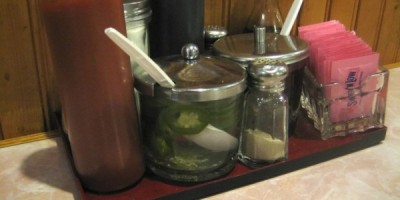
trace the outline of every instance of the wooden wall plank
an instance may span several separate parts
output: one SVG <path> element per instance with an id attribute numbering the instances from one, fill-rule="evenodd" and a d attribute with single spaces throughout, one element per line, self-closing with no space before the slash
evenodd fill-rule
<path id="1" fill-rule="evenodd" d="M 330 6 L 328 15 L 328 20 L 337 20 L 344 24 L 348 30 L 354 30 L 356 18 L 356 14 L 358 10 L 358 6 L 359 0 L 332 0 Z"/>
<path id="2" fill-rule="evenodd" d="M 279 4 L 280 10 L 282 17 L 282 18 L 284 22 L 290 9 L 292 5 L 293 1 L 294 0 L 279 0 Z M 297 28 L 299 20 L 300 17 L 298 15 L 298 17 L 294 24 L 291 32 L 292 35 L 296 35 L 297 33 Z M 301 12 L 300 10 L 299 14 Z"/>
<path id="3" fill-rule="evenodd" d="M 2 132 L 5 139 L 44 131 L 44 124 L 38 76 L 37 69 L 35 63 L 34 49 L 32 43 L 32 34 L 30 26 L 28 6 L 26 0 L 1 0 L 0 3 L 0 68 L 0 116 Z"/>
<path id="4" fill-rule="evenodd" d="M 227 28 L 229 19 L 229 5 L 230 1 L 228 0 L 217 0 L 219 1 L 213 0 L 205 0 L 205 20 L 204 18 L 205 25 L 218 25 L 223 26 Z"/>
<path id="5" fill-rule="evenodd" d="M 304 0 L 301 12 L 299 16 L 300 17 L 299 22 L 299 26 L 322 22 L 326 20 L 327 16 L 326 11 L 330 2 L 327 0 Z"/>
<path id="6" fill-rule="evenodd" d="M 245 27 L 251 12 L 253 9 L 253 7 L 258 0 L 249 0 L 245 1 L 241 0 L 230 0 L 230 6 L 228 30 L 230 34 L 233 34 L 242 33 Z"/>
<path id="7" fill-rule="evenodd" d="M 282 17 L 283 20 L 285 20 L 289 11 L 290 8 L 293 2 L 293 0 L 279 0 L 279 7 Z"/>
<path id="8" fill-rule="evenodd" d="M 356 23 L 355 30 L 360 37 L 366 42 L 375 50 L 377 45 L 377 41 L 379 36 L 379 30 L 381 26 L 381 21 L 383 13 L 383 10 L 385 2 L 384 0 L 360 0 L 359 6 L 359 10 L 357 15 L 357 19 Z"/>
<path id="9" fill-rule="evenodd" d="M 395 61 L 392 62 L 391 60 L 390 63 L 399 62 L 400 62 L 400 43 L 399 43 L 397 51 L 397 58 L 396 56 Z"/>
<path id="10" fill-rule="evenodd" d="M 23 136 L 12 138 L 5 140 L 0 140 L 0 148 L 7 147 L 15 145 L 22 144 L 30 142 L 48 139 L 56 137 L 58 137 L 62 134 L 57 130 L 53 130 L 48 132 L 43 132 L 31 134 L 26 136 Z"/>
<path id="11" fill-rule="evenodd" d="M 4 136 L 2 132 L 1 117 L 0 119 L 0 140 L 4 140 Z"/>
<path id="12" fill-rule="evenodd" d="M 400 61 L 399 53 L 400 43 L 400 0 L 386 0 L 383 17 L 382 18 L 382 22 L 378 41 L 377 46 L 377 51 L 381 53 L 380 57 L 383 64 L 388 64 Z"/>
<path id="13" fill-rule="evenodd" d="M 39 6 L 39 0 L 26 0 L 29 6 L 32 31 L 33 37 L 32 37 L 35 50 L 36 64 L 38 71 L 43 108 L 44 117 L 46 130 L 51 130 L 55 128 L 56 121 L 53 117 L 54 112 L 61 110 L 60 102 L 58 94 L 57 86 L 55 77 L 55 73 L 53 69 L 53 63 L 51 58 L 51 54 L 48 43 L 43 20 L 42 20 L 40 11 Z"/>

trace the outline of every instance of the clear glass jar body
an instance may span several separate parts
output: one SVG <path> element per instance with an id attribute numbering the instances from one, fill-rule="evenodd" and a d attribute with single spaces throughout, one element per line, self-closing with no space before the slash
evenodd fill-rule
<path id="1" fill-rule="evenodd" d="M 144 52 L 148 55 L 149 50 L 148 41 L 148 25 L 149 19 L 143 19 L 139 20 L 126 22 L 127 36 L 127 38 L 131 41 Z"/>
<path id="2" fill-rule="evenodd" d="M 144 174 L 144 166 L 141 143 L 139 135 L 137 113 L 133 93 L 133 84 L 128 56 L 115 45 L 104 33 L 105 28 L 112 26 L 121 32 L 125 32 L 125 22 L 123 17 L 122 0 L 107 0 L 103 1 L 85 0 L 41 0 L 41 7 L 46 27 L 49 44 L 53 58 L 55 70 L 65 120 L 68 124 L 68 137 L 71 147 L 74 166 L 84 188 L 88 190 L 103 193 L 114 192 L 134 185 Z"/>
<path id="3" fill-rule="evenodd" d="M 149 52 L 149 37 L 148 28 L 150 20 L 150 14 L 148 14 L 148 16 L 141 18 L 134 20 L 136 19 L 126 19 L 126 24 L 127 38 L 146 54 L 150 53 Z M 132 76 L 135 69 L 135 68 L 139 67 L 136 62 L 132 59 L 131 60 L 132 72 Z"/>
<path id="4" fill-rule="evenodd" d="M 279 8 L 279 5 L 278 0 L 258 0 L 254 2 L 254 7 L 246 25 L 245 30 L 245 32 L 253 32 L 254 26 L 265 26 L 266 28 L 266 32 L 275 33 L 279 34 L 282 28 L 283 23 L 281 15 Z"/>
<path id="5" fill-rule="evenodd" d="M 246 95 L 243 122 L 240 141 L 239 154 L 239 159 L 248 166 L 254 167 L 287 159 L 288 151 L 288 102 L 286 97 L 283 93 L 283 88 L 277 91 L 265 90 L 261 90 L 251 87 Z"/>
<path id="6" fill-rule="evenodd" d="M 243 94 L 239 94 L 225 99 L 202 102 L 185 102 L 175 101 L 168 98 L 159 96 L 155 97 L 140 95 L 141 111 L 141 124 L 144 135 L 146 163 L 149 169 L 159 176 L 170 181 L 187 182 L 197 182 L 209 180 L 223 176 L 232 170 L 235 164 L 239 141 L 240 127 L 242 112 L 243 98 Z M 174 125 L 182 119 L 182 125 L 193 125 L 190 129 Z M 188 117 L 185 122 L 184 118 L 182 113 L 186 113 Z M 196 130 L 197 126 L 204 126 Z M 203 128 L 207 123 L 207 127 Z"/>

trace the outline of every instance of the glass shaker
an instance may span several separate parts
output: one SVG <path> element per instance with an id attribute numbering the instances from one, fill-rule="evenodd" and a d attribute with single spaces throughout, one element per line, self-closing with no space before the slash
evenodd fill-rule
<path id="1" fill-rule="evenodd" d="M 149 50 L 149 45 L 148 26 L 151 19 L 152 12 L 150 8 L 150 4 L 149 0 L 124 0 L 123 3 L 124 11 L 124 15 L 126 24 L 127 38 L 146 54 L 148 54 Z M 131 59 L 132 71 L 139 66 Z"/>
<path id="2" fill-rule="evenodd" d="M 284 90 L 284 81 L 288 72 L 286 64 L 276 59 L 257 59 L 251 63 L 247 70 L 249 75 L 249 89 L 246 96 L 243 122 L 240 141 L 239 154 L 239 159 L 246 165 L 250 167 L 256 167 L 282 160 L 287 159 L 288 153 L 288 101 L 286 96 L 283 92 Z"/>
<path id="3" fill-rule="evenodd" d="M 254 30 L 254 26 L 265 26 L 268 33 L 275 33 L 279 34 L 281 30 L 283 24 L 281 14 L 279 9 L 279 5 L 278 0 L 256 0 L 254 4 L 252 12 L 248 20 L 247 24 L 245 28 L 245 32 L 253 32 Z"/>

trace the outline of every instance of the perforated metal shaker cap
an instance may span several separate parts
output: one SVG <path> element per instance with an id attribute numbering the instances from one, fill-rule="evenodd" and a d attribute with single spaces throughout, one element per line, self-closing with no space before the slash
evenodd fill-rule
<path id="1" fill-rule="evenodd" d="M 287 77 L 288 71 L 287 65 L 283 61 L 275 59 L 261 58 L 262 59 L 257 59 L 250 64 L 247 70 L 250 77 L 249 78 L 252 85 L 257 87 L 272 88 L 283 88 L 285 79 Z"/>

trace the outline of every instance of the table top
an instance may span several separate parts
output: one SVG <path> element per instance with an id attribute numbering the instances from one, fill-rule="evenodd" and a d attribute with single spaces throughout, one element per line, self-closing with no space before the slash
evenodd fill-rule
<path id="1" fill-rule="evenodd" d="M 400 104 L 400 84 L 396 84 L 398 77 L 400 80 L 400 68 L 394 68 L 390 70 L 385 123 L 387 127 L 386 138 L 381 144 L 302 169 L 273 178 L 258 182 L 236 189 L 205 198 L 209 200 L 236 199 L 344 199 L 400 199 Z M 60 200 L 79 199 L 79 194 L 63 143 L 60 137 L 43 140 L 8 147 L 0 148 L 0 199 L 55 199 Z"/>

